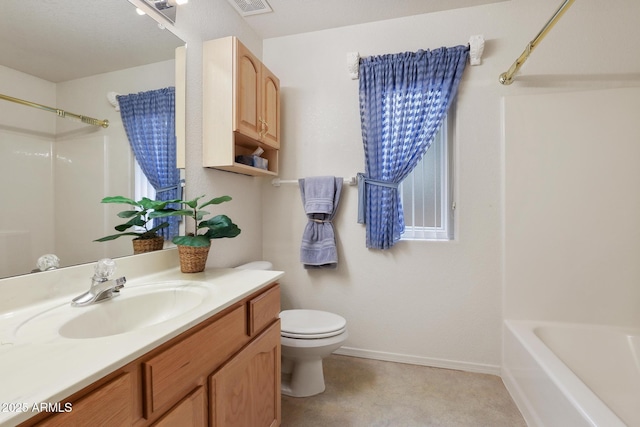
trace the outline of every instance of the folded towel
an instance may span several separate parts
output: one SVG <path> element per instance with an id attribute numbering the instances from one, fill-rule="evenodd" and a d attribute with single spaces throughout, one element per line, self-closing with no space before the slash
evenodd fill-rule
<path id="1" fill-rule="evenodd" d="M 343 182 L 343 178 L 327 176 L 300 179 L 299 183 L 303 205 L 309 220 L 303 233 L 300 254 L 301 261 L 306 269 L 327 268 L 336 268 L 338 260 L 334 229 L 331 221 L 335 215 L 339 203 Z"/>
<path id="2" fill-rule="evenodd" d="M 320 177 L 312 177 L 299 180 L 305 211 L 308 214 L 313 213 L 330 214 L 334 209 L 334 199 L 336 191 L 336 187 L 335 178 L 330 176 L 322 176 Z"/>

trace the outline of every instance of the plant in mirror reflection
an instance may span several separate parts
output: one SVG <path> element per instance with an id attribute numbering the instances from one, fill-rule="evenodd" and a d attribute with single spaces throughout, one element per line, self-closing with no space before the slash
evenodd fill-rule
<path id="1" fill-rule="evenodd" d="M 180 199 L 165 201 L 156 201 L 145 197 L 138 201 L 122 196 L 110 196 L 102 199 L 101 203 L 114 203 L 131 205 L 134 209 L 125 210 L 118 213 L 117 216 L 128 220 L 124 223 L 114 227 L 119 233 L 100 238 L 93 241 L 100 242 L 110 241 L 123 236 L 136 236 L 136 239 L 142 240 L 158 238 L 157 231 L 169 226 L 169 222 L 163 222 L 155 227 L 149 228 L 152 220 L 151 213 L 157 211 L 165 209 L 168 204 L 173 203 L 182 203 Z M 134 227 L 141 227 L 138 232 Z M 131 231 L 126 231 L 132 228 L 135 229 Z"/>
<path id="2" fill-rule="evenodd" d="M 196 247 L 207 247 L 211 245 L 210 239 L 227 238 L 233 238 L 241 233 L 241 229 L 226 215 L 217 215 L 208 219 L 203 219 L 211 213 L 201 209 L 211 205 L 217 205 L 232 200 L 231 196 L 223 196 L 214 198 L 203 203 L 199 204 L 199 200 L 206 196 L 202 195 L 192 200 L 186 201 L 170 201 L 173 203 L 181 203 L 184 207 L 180 209 L 165 208 L 155 210 L 149 214 L 149 218 L 161 218 L 171 216 L 184 216 L 193 219 L 195 226 L 194 232 L 181 236 L 176 236 L 171 241 L 177 245 Z"/>

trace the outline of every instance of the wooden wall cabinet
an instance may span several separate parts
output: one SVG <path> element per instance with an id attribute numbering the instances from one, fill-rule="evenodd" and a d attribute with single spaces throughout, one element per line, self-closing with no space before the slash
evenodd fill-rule
<path id="1" fill-rule="evenodd" d="M 203 166 L 256 176 L 274 176 L 278 174 L 278 156 L 280 145 L 280 80 L 266 67 L 234 36 L 203 42 Z M 249 155 L 260 146 L 264 151 L 262 157 L 268 159 L 268 170 L 261 169 L 235 162 L 236 155 Z"/>
<path id="2" fill-rule="evenodd" d="M 72 411 L 51 415 L 42 413 L 26 421 L 22 426 L 108 425 L 113 426 L 171 426 L 278 427 L 281 421 L 280 375 L 280 292 L 278 284 L 274 284 L 266 289 L 256 293 L 228 308 L 61 402 L 61 408 L 69 401 L 72 405 Z"/>

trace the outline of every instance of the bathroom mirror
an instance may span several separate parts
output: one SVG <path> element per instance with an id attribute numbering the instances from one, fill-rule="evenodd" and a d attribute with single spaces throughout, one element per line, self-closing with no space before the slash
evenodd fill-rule
<path id="1" fill-rule="evenodd" d="M 0 278 L 28 273 L 35 269 L 38 256 L 53 252 L 61 258 L 61 267 L 94 261 L 100 258 L 133 254 L 130 236 L 108 243 L 97 243 L 92 240 L 114 233 L 113 225 L 123 222 L 115 216 L 124 206 L 104 205 L 99 202 L 106 195 L 133 195 L 134 163 L 119 114 L 107 99 L 107 92 L 134 93 L 175 85 L 175 49 L 185 43 L 148 16 L 138 15 L 134 6 L 127 0 L 4 0 L 2 4 L 2 24 L 0 28 L 0 93 L 102 120 L 107 118 L 111 124 L 105 129 L 61 118 L 47 111 L 0 100 Z"/>

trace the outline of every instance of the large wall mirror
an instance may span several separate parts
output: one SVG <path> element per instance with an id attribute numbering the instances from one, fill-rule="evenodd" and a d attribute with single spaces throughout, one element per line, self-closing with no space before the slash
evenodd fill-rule
<path id="1" fill-rule="evenodd" d="M 136 14 L 134 6 L 126 0 L 7 0 L 2 2 L 2 24 L 0 28 L 0 94 L 22 99 L 111 122 L 107 129 L 58 117 L 53 113 L 0 99 L 0 278 L 28 273 L 35 269 L 38 256 L 52 252 L 60 258 L 62 267 L 94 261 L 103 257 L 115 257 L 133 254 L 131 239 L 124 237 L 105 244 L 93 240 L 114 233 L 113 226 L 121 221 L 115 215 L 124 207 L 99 203 L 104 196 L 119 195 L 134 197 L 134 159 L 118 112 L 106 97 L 109 92 L 123 94 L 136 93 L 175 85 L 175 49 L 185 43 L 149 17 Z"/>

